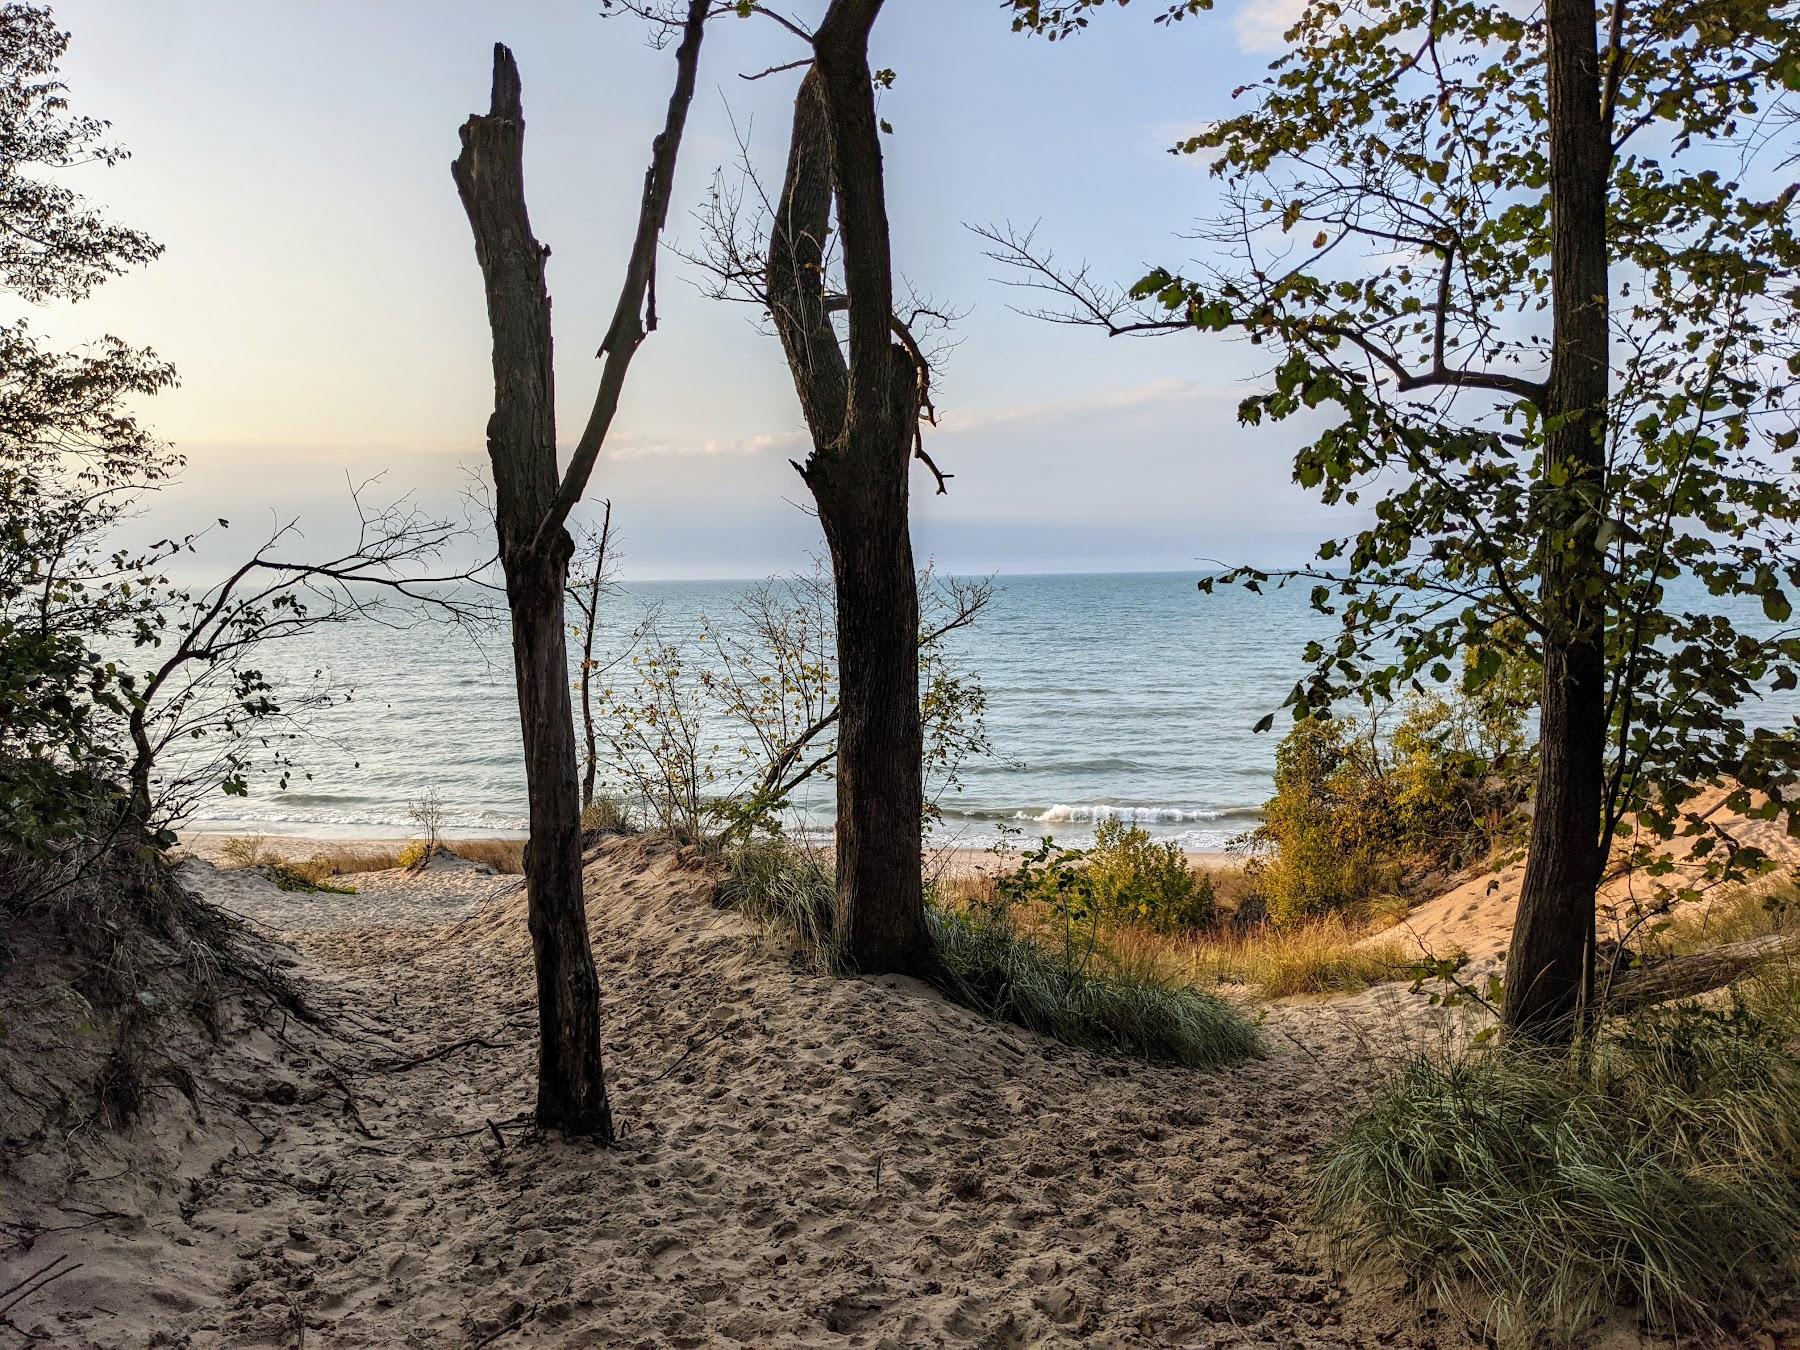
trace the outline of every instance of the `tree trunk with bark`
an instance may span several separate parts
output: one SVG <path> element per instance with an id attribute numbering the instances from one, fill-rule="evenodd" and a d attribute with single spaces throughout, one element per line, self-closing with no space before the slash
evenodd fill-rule
<path id="1" fill-rule="evenodd" d="M 1605 559 L 1598 531 L 1606 516 L 1605 441 L 1609 379 L 1607 199 L 1611 158 L 1610 133 L 1603 114 L 1595 10 L 1584 0 L 1547 0 L 1549 181 L 1552 216 L 1552 357 L 1544 408 L 1546 521 L 1540 563 L 1544 643 L 1539 776 L 1523 887 L 1507 965 L 1504 1020 L 1510 1036 L 1548 1044 L 1566 1044 L 1577 1034 L 1593 989 L 1595 898 L 1600 875 L 1607 734 L 1604 655 Z"/>
<path id="2" fill-rule="evenodd" d="M 918 598 L 908 521 L 909 473 L 921 404 L 919 363 L 895 337 L 890 243 L 867 39 L 882 0 L 834 0 L 813 39 L 814 58 L 797 94 L 787 172 L 772 231 L 766 267 L 767 296 L 812 436 L 813 451 L 799 470 L 812 491 L 833 562 L 841 715 L 838 752 L 835 940 L 840 961 L 861 973 L 926 972 L 934 959 L 924 917 L 920 856 L 923 804 L 918 669 Z M 845 297 L 825 295 L 823 260 L 834 200 L 842 246 Z M 848 312 L 848 357 L 840 345 L 829 315 L 836 308 Z"/>
<path id="3" fill-rule="evenodd" d="M 469 117 L 452 173 L 472 229 L 485 286 L 496 396 L 486 438 L 495 485 L 496 527 L 509 604 L 529 803 L 530 837 L 525 856 L 528 914 L 537 978 L 540 1039 L 536 1120 L 540 1126 L 607 1141 L 613 1133 L 603 1078 L 598 983 L 587 926 L 582 879 L 579 766 L 570 694 L 565 599 L 572 545 L 565 523 L 586 486 L 615 413 L 629 363 L 655 322 L 654 263 L 671 191 L 675 160 L 692 95 L 709 0 L 690 0 L 664 129 L 653 145 L 630 263 L 602 352 L 605 359 L 592 411 L 565 472 L 557 464 L 550 303 L 543 270 L 548 251 L 533 236 L 524 194 L 522 90 L 512 53 L 496 44 L 490 112 Z"/>

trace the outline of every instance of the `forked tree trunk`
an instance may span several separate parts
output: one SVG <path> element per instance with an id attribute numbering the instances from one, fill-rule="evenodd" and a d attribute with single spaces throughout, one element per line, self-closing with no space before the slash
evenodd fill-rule
<path id="1" fill-rule="evenodd" d="M 550 303 L 543 272 L 547 250 L 534 237 L 526 208 L 523 175 L 524 122 L 519 71 L 508 49 L 495 45 L 490 111 L 469 117 L 452 171 L 473 235 L 485 285 L 496 399 L 486 436 L 495 485 L 496 527 L 512 622 L 517 690 L 525 753 L 530 825 L 525 867 L 540 1027 L 537 1124 L 567 1133 L 611 1140 L 612 1124 L 602 1073 L 598 982 L 587 928 L 582 879 L 579 767 L 570 695 L 565 600 L 572 546 L 565 522 L 583 492 L 610 426 L 632 356 L 655 323 L 653 276 L 659 233 L 666 218 L 676 158 L 693 90 L 709 0 L 689 0 L 665 126 L 654 143 L 629 265 L 603 351 L 605 359 L 593 409 L 564 473 L 557 464 Z"/>
<path id="2" fill-rule="evenodd" d="M 920 406 L 919 370 L 911 355 L 894 340 L 893 285 L 881 155 L 866 45 L 882 0 L 834 0 L 814 37 L 814 60 L 797 94 L 787 173 L 770 238 L 766 282 L 770 305 L 815 447 L 800 471 L 814 495 L 832 559 L 836 601 L 840 704 L 835 933 L 838 955 L 847 968 L 864 973 L 925 973 L 934 959 L 924 917 L 920 856 L 923 808 L 918 668 L 918 600 L 908 524 L 908 475 Z M 822 260 L 834 197 L 842 245 L 845 296 L 840 306 L 825 297 Z M 847 359 L 828 316 L 834 306 L 848 312 Z"/>
<path id="3" fill-rule="evenodd" d="M 572 542 L 560 524 L 546 534 L 542 529 L 558 492 L 549 298 L 544 279 L 545 251 L 532 234 L 523 189 L 523 119 L 519 71 L 509 51 L 496 47 L 490 112 L 470 119 L 463 129 L 463 151 L 452 168 L 475 234 L 494 342 L 495 410 L 488 424 L 488 449 L 494 477 L 497 533 L 511 616 L 517 691 L 525 754 L 530 837 L 525 857 L 529 925 L 536 969 L 540 1034 L 537 1121 L 543 1127 L 610 1140 L 612 1126 L 602 1075 L 598 988 L 582 893 L 576 748 L 569 691 L 564 600 Z"/>
<path id="4" fill-rule="evenodd" d="M 1549 179 L 1552 216 L 1553 348 L 1544 412 L 1547 525 L 1540 547 L 1541 605 L 1545 630 L 1540 722 L 1540 768 L 1526 871 L 1507 964 L 1504 1021 L 1511 1037 L 1548 1044 L 1566 1044 L 1576 1034 L 1593 987 L 1595 904 L 1600 875 L 1607 729 L 1604 655 L 1605 559 L 1597 531 L 1606 514 L 1604 452 L 1609 384 L 1607 199 L 1611 152 L 1601 107 L 1601 78 L 1594 7 L 1586 0 L 1547 0 Z"/>

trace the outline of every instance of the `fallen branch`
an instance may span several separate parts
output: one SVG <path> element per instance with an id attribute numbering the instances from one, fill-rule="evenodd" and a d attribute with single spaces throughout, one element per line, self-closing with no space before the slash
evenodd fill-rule
<path id="1" fill-rule="evenodd" d="M 1779 933 L 1727 944 L 1695 954 L 1668 958 L 1621 974 L 1615 981 L 1604 1008 L 1612 1015 L 1676 999 L 1693 997 L 1729 984 L 1768 961 L 1791 955 L 1800 956 L 1800 933 Z"/>
<path id="2" fill-rule="evenodd" d="M 40 1292 L 50 1284 L 82 1267 L 84 1263 L 62 1264 L 71 1261 L 70 1256 L 59 1256 L 13 1285 L 4 1290 L 0 1290 L 0 1314 L 8 1313 L 32 1295 Z"/>

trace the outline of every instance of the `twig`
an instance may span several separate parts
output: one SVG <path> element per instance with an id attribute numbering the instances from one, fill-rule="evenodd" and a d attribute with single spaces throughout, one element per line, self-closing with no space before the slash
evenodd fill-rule
<path id="1" fill-rule="evenodd" d="M 492 1042 L 480 1037 L 469 1037 L 441 1047 L 420 1056 L 372 1061 L 369 1067 L 372 1072 L 385 1073 L 404 1072 L 416 1067 L 442 1059 L 469 1048 L 480 1048 L 493 1050 L 515 1048 L 519 1042 Z"/>
<path id="2" fill-rule="evenodd" d="M 61 1263 L 72 1260 L 68 1255 L 61 1255 L 22 1280 L 0 1293 L 0 1314 L 8 1313 L 29 1297 L 41 1291 L 57 1280 L 83 1267 L 84 1263 L 78 1262 L 65 1266 Z"/>

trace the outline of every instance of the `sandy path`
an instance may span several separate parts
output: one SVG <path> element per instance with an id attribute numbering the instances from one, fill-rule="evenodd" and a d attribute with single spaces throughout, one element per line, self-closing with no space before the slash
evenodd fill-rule
<path id="1" fill-rule="evenodd" d="M 191 882 L 295 944 L 337 1032 L 329 1042 L 284 1041 L 268 1071 L 312 1103 L 258 1108 L 247 1145 L 195 1180 L 181 1204 L 191 1284 L 146 1325 L 142 1313 L 62 1322 L 69 1344 L 239 1346 L 1161 1345 L 1326 1346 L 1460 1344 L 1404 1329 L 1391 1298 L 1353 1299 L 1304 1252 L 1293 1231 L 1299 1163 L 1343 1117 L 1369 1079 L 1358 1031 L 1376 1023 L 1375 999 L 1272 1013 L 1267 1059 L 1212 1075 L 1109 1061 L 985 1023 L 908 980 L 834 981 L 793 970 L 739 919 L 710 906 L 708 878 L 638 840 L 608 845 L 589 870 L 590 909 L 607 997 L 608 1068 L 623 1138 L 612 1151 L 530 1140 L 514 1121 L 529 1110 L 534 1012 L 521 900 L 505 878 L 367 874 L 359 897 L 296 897 L 251 876 L 189 863 Z"/>

